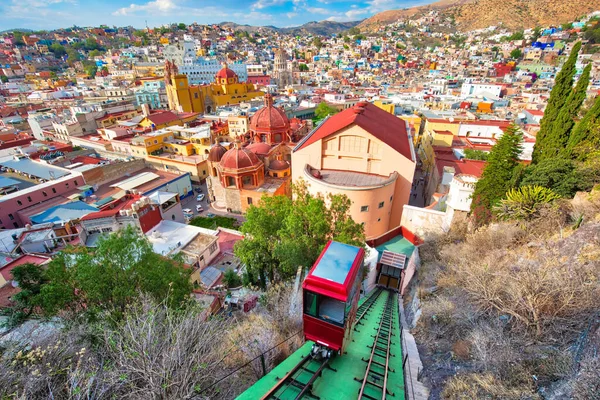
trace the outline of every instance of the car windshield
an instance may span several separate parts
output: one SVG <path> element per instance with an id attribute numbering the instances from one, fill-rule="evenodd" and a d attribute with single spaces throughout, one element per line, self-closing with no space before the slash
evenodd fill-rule
<path id="1" fill-rule="evenodd" d="M 344 317 L 345 305 L 343 302 L 315 293 L 306 290 L 304 298 L 304 313 L 308 315 L 312 316 L 337 325 L 343 326 L 344 322 Z"/>

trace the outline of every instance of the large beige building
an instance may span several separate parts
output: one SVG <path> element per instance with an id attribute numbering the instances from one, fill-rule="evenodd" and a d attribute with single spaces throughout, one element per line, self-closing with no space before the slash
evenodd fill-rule
<path id="1" fill-rule="evenodd" d="M 400 225 L 403 206 L 408 204 L 415 170 L 415 152 L 404 121 L 368 102 L 359 102 L 353 107 L 345 110 L 324 121 L 319 127 L 304 138 L 294 149 L 292 155 L 292 174 L 293 182 L 303 179 L 308 183 L 310 192 L 326 194 L 346 194 L 352 202 L 350 211 L 354 220 L 364 225 L 367 239 L 377 237 Z"/>

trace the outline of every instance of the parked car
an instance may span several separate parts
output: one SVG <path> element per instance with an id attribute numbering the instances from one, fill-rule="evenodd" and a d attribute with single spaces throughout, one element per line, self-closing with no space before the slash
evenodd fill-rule
<path id="1" fill-rule="evenodd" d="M 194 190 L 198 193 L 202 193 L 202 188 L 199 187 Z"/>
<path id="2" fill-rule="evenodd" d="M 192 210 L 188 208 L 182 210 L 184 215 L 192 215 L 193 217 L 193 213 L 194 214 Z"/>
<path id="3" fill-rule="evenodd" d="M 205 196 L 204 194 L 199 194 L 196 198 L 197 201 L 201 201 L 204 200 Z"/>
<path id="4" fill-rule="evenodd" d="M 199 212 L 200 212 L 204 211 L 202 205 L 198 204 L 197 206 L 196 204 L 196 211 Z"/>
<path id="5" fill-rule="evenodd" d="M 209 213 L 205 215 L 209 218 L 211 218 L 215 217 L 215 214 L 211 213 Z"/>

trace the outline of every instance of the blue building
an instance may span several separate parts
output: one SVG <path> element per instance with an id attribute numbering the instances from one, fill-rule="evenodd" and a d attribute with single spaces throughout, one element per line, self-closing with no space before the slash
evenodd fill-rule
<path id="1" fill-rule="evenodd" d="M 147 104 L 153 109 L 159 109 L 168 107 L 167 97 L 166 93 L 165 84 L 163 80 L 159 80 L 145 81 L 143 87 L 139 90 L 135 92 L 136 101 L 136 105 L 139 106 L 143 104 Z"/>

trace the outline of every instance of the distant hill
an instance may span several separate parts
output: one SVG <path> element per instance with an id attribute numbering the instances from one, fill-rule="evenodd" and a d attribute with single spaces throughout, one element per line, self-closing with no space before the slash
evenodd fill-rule
<path id="1" fill-rule="evenodd" d="M 15 31 L 27 33 L 29 32 L 33 32 L 33 30 L 32 29 L 20 28 L 15 28 L 13 29 L 9 29 L 1 31 L 0 30 L 0 34 L 2 34 L 10 32 L 15 32 Z"/>
<path id="2" fill-rule="evenodd" d="M 359 29 L 372 30 L 381 25 L 385 25 L 403 18 L 423 15 L 432 10 L 436 10 L 446 16 L 453 16 L 460 30 L 469 30 L 483 28 L 501 23 L 505 26 L 514 29 L 520 29 L 559 24 L 571 21 L 580 16 L 600 9 L 599 0 L 471 0 L 443 0 L 431 4 L 399 10 L 390 10 L 379 13 L 361 22 Z"/>
<path id="3" fill-rule="evenodd" d="M 323 20 L 325 21 L 312 21 L 296 27 L 278 28 L 274 26 L 259 26 L 243 25 L 232 22 L 224 22 L 217 24 L 217 25 L 235 30 L 246 31 L 250 33 L 258 32 L 266 30 L 275 31 L 287 34 L 296 35 L 305 35 L 307 34 L 327 36 L 345 31 L 357 25 L 362 21 L 341 22 L 329 21 Z"/>
<path id="4" fill-rule="evenodd" d="M 315 21 L 309 22 L 297 27 L 283 28 L 278 29 L 280 32 L 293 35 L 299 35 L 308 34 L 328 36 L 342 32 L 358 25 L 362 21 L 339 22 L 323 20 L 325 21 Z"/>

